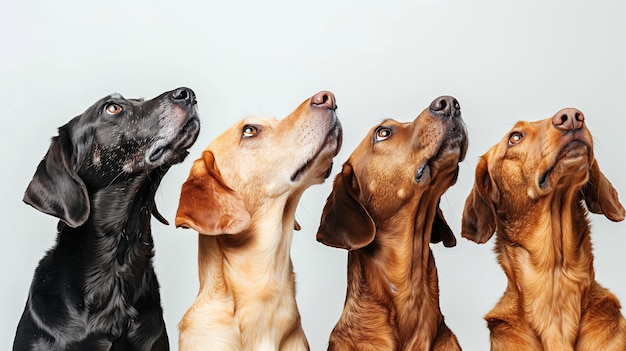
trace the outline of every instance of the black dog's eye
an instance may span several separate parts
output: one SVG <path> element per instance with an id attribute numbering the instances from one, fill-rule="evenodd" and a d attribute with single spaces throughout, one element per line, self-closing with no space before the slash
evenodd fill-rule
<path id="1" fill-rule="evenodd" d="M 522 140 L 524 136 L 522 133 L 518 132 L 512 132 L 509 136 L 508 140 L 508 144 L 511 146 L 518 144 Z"/>
<path id="2" fill-rule="evenodd" d="M 109 103 L 105 106 L 105 110 L 107 114 L 111 115 L 115 115 L 119 114 L 123 110 L 121 106 L 115 103 Z"/>
<path id="3" fill-rule="evenodd" d="M 392 131 L 390 128 L 384 127 L 380 127 L 376 129 L 374 137 L 376 143 L 387 139 L 392 135 Z"/>
<path id="4" fill-rule="evenodd" d="M 243 137 L 252 137 L 257 134 L 258 130 L 255 126 L 249 125 L 245 125 L 242 132 Z"/>

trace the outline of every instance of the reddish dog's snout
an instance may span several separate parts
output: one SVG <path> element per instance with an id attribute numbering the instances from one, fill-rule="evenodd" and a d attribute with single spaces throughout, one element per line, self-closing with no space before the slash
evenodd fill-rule
<path id="1" fill-rule="evenodd" d="M 311 105 L 315 107 L 320 107 L 324 108 L 333 109 L 333 110 L 337 108 L 334 93 L 327 91 L 321 91 L 314 95 L 311 99 Z"/>
<path id="2" fill-rule="evenodd" d="M 558 112 L 552 119 L 552 123 L 554 127 L 562 130 L 567 131 L 578 130 L 583 128 L 585 118 L 582 112 L 574 108 L 565 108 Z"/>
<path id="3" fill-rule="evenodd" d="M 461 115 L 460 109 L 460 105 L 454 97 L 450 96 L 440 96 L 434 100 L 431 104 L 429 108 L 431 113 L 437 116 L 446 117 L 457 117 Z"/>

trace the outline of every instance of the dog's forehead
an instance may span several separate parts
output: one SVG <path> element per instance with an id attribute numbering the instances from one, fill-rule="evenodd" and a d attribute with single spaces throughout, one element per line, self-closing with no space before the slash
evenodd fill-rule
<path id="1" fill-rule="evenodd" d="M 511 132 L 518 131 L 525 131 L 532 128 L 537 128 L 543 124 L 546 123 L 547 119 L 542 119 L 544 120 L 533 121 L 529 121 L 521 120 L 516 122 L 511 130 Z"/>
<path id="2" fill-rule="evenodd" d="M 106 97 L 105 100 L 122 100 L 127 101 L 136 106 L 137 106 L 144 102 L 144 98 L 125 98 L 122 94 L 115 92 Z"/>
<path id="3" fill-rule="evenodd" d="M 120 100 L 124 100 L 124 98 L 122 94 L 115 92 L 111 94 L 105 99 Z"/>
<path id="4" fill-rule="evenodd" d="M 380 126 L 403 126 L 408 124 L 411 122 L 400 122 L 392 118 L 385 118 L 380 124 L 372 128 L 373 130 L 379 127 Z"/>
<path id="5" fill-rule="evenodd" d="M 244 128 L 248 126 L 252 126 L 258 129 L 262 129 L 265 133 L 268 129 L 272 130 L 271 129 L 276 126 L 279 122 L 275 117 L 262 118 L 253 116 L 249 116 L 240 120 L 235 123 L 222 134 L 219 138 L 225 138 L 223 137 L 234 138 L 241 138 L 242 134 Z"/>

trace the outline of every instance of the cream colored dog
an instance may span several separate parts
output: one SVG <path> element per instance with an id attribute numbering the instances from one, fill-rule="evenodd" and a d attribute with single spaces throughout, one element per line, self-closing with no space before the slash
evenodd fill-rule
<path id="1" fill-rule="evenodd" d="M 333 159 L 341 145 L 341 127 L 335 113 L 336 105 L 333 93 L 322 91 L 305 101 L 284 120 L 248 118 L 238 122 L 215 139 L 204 151 L 202 157 L 194 162 L 188 179 L 183 185 L 176 220 L 177 227 L 193 228 L 200 233 L 198 258 L 200 287 L 198 297 L 180 321 L 179 350 L 308 350 L 309 346 L 302 328 L 295 298 L 295 280 L 290 254 L 290 246 L 294 227 L 298 227 L 294 217 L 297 204 L 305 189 L 314 184 L 321 183 L 328 177 Z"/>

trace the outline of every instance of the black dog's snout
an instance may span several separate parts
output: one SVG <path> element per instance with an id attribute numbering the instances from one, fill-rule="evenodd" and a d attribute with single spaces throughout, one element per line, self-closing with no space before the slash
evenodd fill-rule
<path id="1" fill-rule="evenodd" d="M 185 87 L 181 87 L 173 91 L 171 95 L 174 101 L 183 102 L 187 103 L 188 104 L 195 104 L 196 102 L 196 97 L 194 92 L 190 89 Z"/>
<path id="2" fill-rule="evenodd" d="M 460 116 L 460 105 L 454 97 L 450 96 L 441 96 L 436 99 L 431 103 L 430 108 L 431 113 L 444 117 L 456 117 Z"/>

